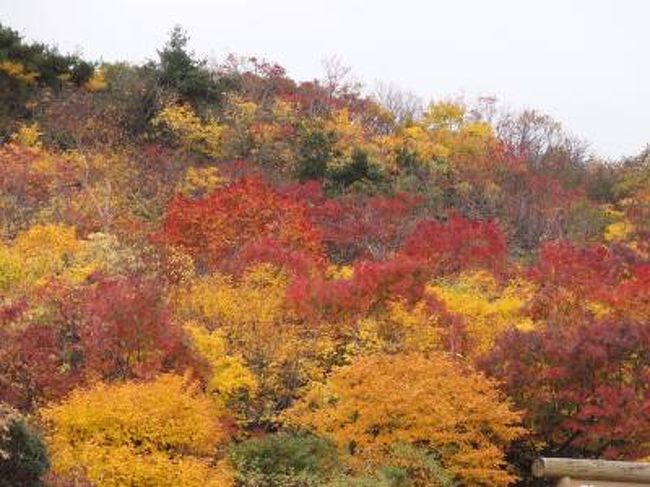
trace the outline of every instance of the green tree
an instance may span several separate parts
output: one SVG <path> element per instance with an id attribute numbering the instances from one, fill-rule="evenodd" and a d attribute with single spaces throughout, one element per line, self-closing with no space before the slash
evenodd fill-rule
<path id="1" fill-rule="evenodd" d="M 162 88 L 171 90 L 176 92 L 182 97 L 196 106 L 205 103 L 216 103 L 221 100 L 222 92 L 226 90 L 216 75 L 207 68 L 205 60 L 196 59 L 193 52 L 189 51 L 187 46 L 189 38 L 183 29 L 177 25 L 171 32 L 168 40 L 163 49 L 158 51 L 159 61 L 155 66 L 159 84 Z"/>
<path id="2" fill-rule="evenodd" d="M 250 439 L 232 447 L 230 453 L 230 457 L 237 470 L 237 478 L 242 486 L 256 486 L 279 487 L 320 485 L 339 470 L 337 449 L 333 442 L 310 435 L 301 434 L 277 433 L 260 438 Z"/>

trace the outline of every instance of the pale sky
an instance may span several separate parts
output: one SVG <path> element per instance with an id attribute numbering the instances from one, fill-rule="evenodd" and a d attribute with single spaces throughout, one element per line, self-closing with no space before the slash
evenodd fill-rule
<path id="1" fill-rule="evenodd" d="M 595 152 L 606 157 L 637 154 L 650 140 L 650 0 L 635 0 L 249 0 L 0 0 L 0 20 L 29 38 L 57 45 L 64 52 L 78 50 L 91 59 L 141 61 L 154 57 L 175 24 L 181 24 L 191 36 L 190 47 L 200 56 L 219 59 L 230 53 L 262 57 L 281 64 L 299 81 L 321 77 L 323 59 L 337 55 L 370 90 L 377 81 L 395 84 L 428 100 L 464 95 L 468 100 L 480 95 L 494 95 L 511 108 L 537 108 L 559 120 L 568 131 L 588 141 Z"/>

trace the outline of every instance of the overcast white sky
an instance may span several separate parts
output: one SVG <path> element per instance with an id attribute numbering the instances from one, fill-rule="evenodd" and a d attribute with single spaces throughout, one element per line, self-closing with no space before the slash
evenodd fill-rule
<path id="1" fill-rule="evenodd" d="M 562 123 L 566 129 L 590 142 L 594 151 L 609 158 L 638 153 L 650 140 L 650 0 L 209 0 L 0 0 L 0 20 L 31 39 L 58 45 L 62 51 L 80 50 L 91 59 L 142 61 L 153 57 L 175 24 L 181 24 L 191 36 L 190 46 L 201 56 L 221 58 L 229 53 L 265 57 L 286 67 L 291 76 L 304 81 L 322 76 L 322 59 L 336 55 L 353 68 L 354 75 L 371 88 L 376 81 L 394 83 L 427 99 L 464 95 L 468 100 L 478 95 L 494 95 L 512 108 L 531 107 L 547 112 Z"/>

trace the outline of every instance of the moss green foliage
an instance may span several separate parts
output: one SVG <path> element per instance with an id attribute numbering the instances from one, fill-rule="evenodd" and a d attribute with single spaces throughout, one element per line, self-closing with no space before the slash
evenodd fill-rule
<path id="1" fill-rule="evenodd" d="M 237 477 L 240 485 L 250 487 L 256 486 L 277 487 L 302 487 L 322 485 L 327 479 L 332 477 L 340 468 L 336 447 L 331 442 L 315 436 L 289 433 L 276 433 L 257 439 L 251 439 L 238 444 L 231 448 L 230 457 L 237 470 Z"/>

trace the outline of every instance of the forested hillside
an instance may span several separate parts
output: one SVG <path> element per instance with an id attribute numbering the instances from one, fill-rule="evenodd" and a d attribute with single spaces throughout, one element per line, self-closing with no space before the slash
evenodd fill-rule
<path id="1" fill-rule="evenodd" d="M 650 149 L 621 161 L 601 161 L 541 111 L 507 112 L 490 98 L 471 103 L 445 100 L 424 104 L 392 87 L 370 96 L 336 63 L 329 63 L 324 79 L 304 82 L 291 79 L 282 67 L 264 60 L 232 56 L 214 65 L 194 56 L 179 28 L 145 65 L 91 62 L 24 39 L 6 26 L 0 28 L 0 486 L 108 486 L 479 486 L 540 485 L 530 478 L 530 461 L 539 455 L 615 459 L 650 458 Z"/>

